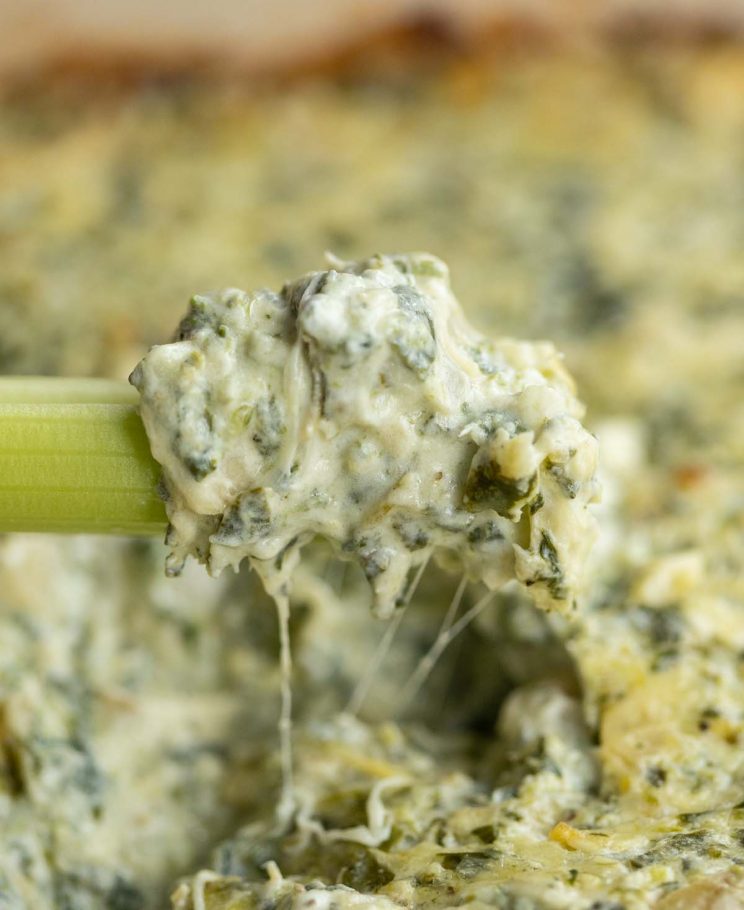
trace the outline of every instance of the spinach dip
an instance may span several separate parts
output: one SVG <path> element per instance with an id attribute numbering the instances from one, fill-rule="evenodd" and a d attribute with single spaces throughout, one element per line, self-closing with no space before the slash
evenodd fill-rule
<path id="1" fill-rule="evenodd" d="M 69 92 L 59 83 L 0 97 L 0 368 L 4 374 L 105 375 L 122 381 L 151 346 L 168 338 L 193 290 L 223 286 L 279 288 L 330 250 L 357 261 L 367 250 L 425 248 L 447 257 L 453 285 L 474 330 L 459 316 L 440 261 L 431 256 L 378 257 L 363 263 L 335 261 L 279 292 L 209 294 L 195 300 L 175 342 L 149 353 L 138 378 L 164 395 L 152 440 L 159 442 L 172 525 L 169 541 L 9 534 L 0 538 L 0 907 L 8 910 L 287 910 L 301 907 L 442 910 L 717 910 L 744 904 L 744 372 L 741 150 L 744 142 L 744 53 L 735 43 L 633 47 L 623 41 L 605 53 L 524 51 L 438 61 L 424 72 L 337 80 L 331 74 L 301 79 L 289 86 L 171 84 Z M 584 508 L 596 492 L 593 436 L 599 438 L 601 501 Z M 277 605 L 291 646 L 291 664 L 282 660 Z M 588 416 L 547 337 L 565 354 Z"/>

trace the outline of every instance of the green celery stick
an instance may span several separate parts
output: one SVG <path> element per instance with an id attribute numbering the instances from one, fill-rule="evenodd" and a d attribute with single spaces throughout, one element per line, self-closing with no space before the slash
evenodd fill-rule
<path id="1" fill-rule="evenodd" d="M 33 377 L 0 377 L 0 533 L 13 531 L 137 535 L 162 534 L 167 521 L 164 506 L 156 491 L 160 468 L 151 455 L 146 435 L 137 410 L 137 393 L 126 383 L 112 380 Z"/>

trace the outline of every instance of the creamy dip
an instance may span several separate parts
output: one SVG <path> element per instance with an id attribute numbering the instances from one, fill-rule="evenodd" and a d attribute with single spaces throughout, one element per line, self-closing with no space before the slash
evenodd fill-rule
<path id="1" fill-rule="evenodd" d="M 177 576 L 189 554 L 206 563 L 213 575 L 248 558 L 274 592 L 289 577 L 301 547 L 317 535 L 331 542 L 343 558 L 357 560 L 370 584 L 376 614 L 389 617 L 404 600 L 410 569 L 434 557 L 494 589 L 514 578 L 531 588 L 539 604 L 568 611 L 575 603 L 594 524 L 586 506 L 597 497 L 597 440 L 581 426 L 582 409 L 560 355 L 550 343 L 486 338 L 469 326 L 450 288 L 448 269 L 438 258 L 423 254 L 376 256 L 355 263 L 331 260 L 330 267 L 286 284 L 280 292 L 227 290 L 194 298 L 173 342 L 152 348 L 130 377 L 141 394 L 141 411 L 155 458 L 162 464 L 169 519 L 167 572 Z"/>
<path id="2" fill-rule="evenodd" d="M 441 657 L 409 711 L 397 712 L 399 696 L 447 615 L 461 581 L 430 562 L 355 722 L 337 719 L 389 625 L 370 616 L 368 582 L 353 562 L 328 564 L 328 546 L 307 545 L 294 578 L 291 605 L 294 657 L 296 826 L 276 835 L 278 677 L 276 623 L 255 572 L 210 579 L 192 559 L 178 579 L 163 578 L 161 543 L 7 535 L 0 544 L 0 904 L 16 910 L 156 910 L 172 891 L 178 910 L 394 905 L 419 910 L 461 905 L 518 910 L 676 910 L 741 904 L 744 851 L 744 579 L 741 165 L 744 54 L 725 42 L 702 48 L 628 49 L 610 55 L 500 54 L 479 63 L 466 57 L 442 75 L 393 87 L 303 82 L 264 92 L 253 86 L 155 88 L 111 98 L 20 93 L 4 100 L 0 225 L 5 254 L 0 286 L 0 367 L 9 373 L 125 376 L 153 341 L 167 338 L 191 289 L 253 282 L 271 287 L 309 267 L 327 245 L 347 255 L 415 242 L 447 251 L 460 300 L 486 334 L 555 339 L 578 381 L 602 449 L 602 535 L 592 551 L 591 588 L 567 624 L 559 611 L 535 611 L 516 584 L 502 591 Z M 481 584 L 467 585 L 458 618 L 485 596 Z"/>

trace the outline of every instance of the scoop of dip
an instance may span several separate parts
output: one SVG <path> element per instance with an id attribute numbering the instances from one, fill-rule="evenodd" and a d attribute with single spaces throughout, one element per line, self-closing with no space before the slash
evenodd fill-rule
<path id="1" fill-rule="evenodd" d="M 446 264 L 429 254 L 417 253 L 346 262 L 331 259 L 329 267 L 286 284 L 280 292 L 228 289 L 194 297 L 172 343 L 153 347 L 130 376 L 141 395 L 141 412 L 155 459 L 162 465 L 169 520 L 167 573 L 177 575 L 190 555 L 205 563 L 213 575 L 248 558 L 271 588 L 286 581 L 303 545 L 318 535 L 332 543 L 341 557 L 358 561 L 369 581 L 376 613 L 387 617 L 403 599 L 411 569 L 432 556 L 493 589 L 514 578 L 532 589 L 539 605 L 567 610 L 574 604 L 595 523 L 586 506 L 596 498 L 597 441 L 580 423 L 584 411 L 560 356 L 551 343 L 486 338 L 468 324 L 451 290 Z"/>

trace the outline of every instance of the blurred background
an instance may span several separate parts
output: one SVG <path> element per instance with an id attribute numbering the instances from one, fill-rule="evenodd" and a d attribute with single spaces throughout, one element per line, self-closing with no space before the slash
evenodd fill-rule
<path id="1" fill-rule="evenodd" d="M 699 538 L 707 534 L 713 478 L 721 501 L 735 503 L 744 455 L 744 3 L 734 0 L 458 0 L 216 0 L 211 1 L 0 0 L 0 374 L 127 376 L 149 345 L 169 338 L 193 293 L 224 286 L 274 286 L 322 265 L 325 250 L 350 259 L 381 251 L 429 250 L 449 262 L 454 288 L 472 320 L 490 332 L 556 340 L 578 382 L 593 427 L 606 418 L 629 417 L 650 466 L 635 507 L 639 516 L 695 513 L 683 495 L 701 498 Z M 255 689 L 277 684 L 275 618 L 245 576 L 212 581 L 195 565 L 180 582 L 163 580 L 161 543 L 9 537 L 0 541 L 0 884 L 24 906 L 131 909 L 160 906 L 175 877 L 194 870 L 219 840 L 256 812 L 247 796 L 259 746 L 244 733 L 264 723 L 264 749 L 273 749 L 277 705 Z M 312 632 L 310 607 L 297 610 L 299 704 L 329 717 L 360 668 L 332 646 L 334 640 L 368 642 L 382 631 L 363 610 L 337 611 L 332 641 Z M 427 633 L 424 621 L 408 636 L 419 649 Z"/>
<path id="2" fill-rule="evenodd" d="M 647 402 L 649 365 L 661 341 L 691 362 L 667 397 L 684 398 L 729 361 L 696 357 L 687 348 L 729 341 L 725 324 L 700 317 L 738 308 L 744 284 L 742 148 L 744 144 L 744 3 L 686 0 L 579 2 L 303 0 L 152 3 L 77 0 L 3 0 L 0 9 L 0 371 L 125 376 L 146 346 L 168 336 L 192 293 L 219 286 L 273 285 L 322 263 L 325 249 L 347 258 L 392 250 L 428 249 L 450 262 L 455 288 L 472 317 L 489 329 L 521 335 L 554 337 L 565 349 L 591 403 L 614 410 L 617 385 L 598 381 L 610 369 L 623 373 L 622 410 Z"/>

